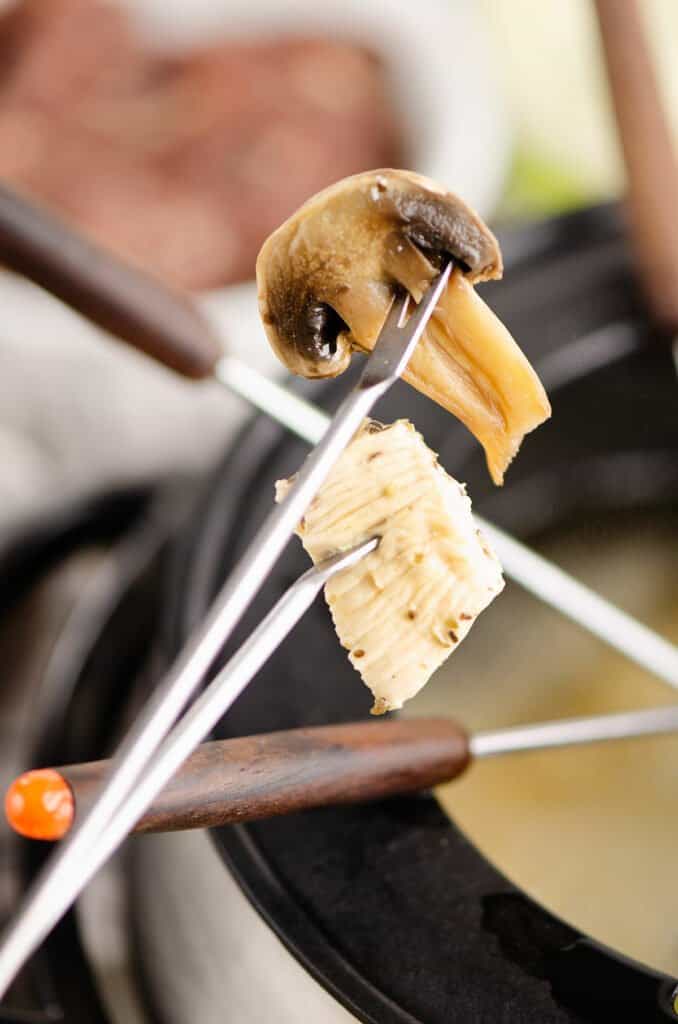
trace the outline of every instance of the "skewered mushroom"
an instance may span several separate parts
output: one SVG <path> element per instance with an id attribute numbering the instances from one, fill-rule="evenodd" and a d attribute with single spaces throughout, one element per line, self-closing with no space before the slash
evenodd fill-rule
<path id="1" fill-rule="evenodd" d="M 450 281 L 404 375 L 408 381 L 458 417 L 483 445 L 492 479 L 499 485 L 524 436 L 551 415 L 549 403 L 540 381 L 508 331 L 474 291 L 473 283 L 502 276 L 502 259 L 496 239 L 480 219 L 462 200 L 423 177 L 406 171 L 378 170 L 346 178 L 308 201 L 265 242 L 256 261 L 260 311 L 268 338 L 276 354 L 292 372 L 308 377 L 334 377 L 347 369 L 354 349 L 369 351 L 374 345 L 397 287 L 406 288 L 417 302 L 447 257 L 457 264 Z"/>
<path id="2" fill-rule="evenodd" d="M 382 539 L 377 549 L 327 583 L 325 591 L 340 642 L 349 650 L 349 658 L 375 696 L 373 714 L 398 708 L 424 685 L 432 673 L 462 641 L 478 615 L 503 588 L 501 565 L 473 521 L 470 501 L 462 487 L 440 467 L 434 454 L 408 421 L 401 420 L 386 428 L 369 420 L 342 455 L 296 532 L 315 563 L 377 535 Z M 278 481 L 276 496 L 281 501 L 293 481 Z"/>

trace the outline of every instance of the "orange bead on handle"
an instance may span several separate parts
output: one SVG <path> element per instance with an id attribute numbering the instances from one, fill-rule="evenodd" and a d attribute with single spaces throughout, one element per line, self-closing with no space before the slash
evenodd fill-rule
<path id="1" fill-rule="evenodd" d="M 18 833 L 28 838 L 46 840 L 57 840 L 62 838 L 71 827 L 75 814 L 75 803 L 71 787 L 64 777 L 56 770 L 47 768 L 26 772 L 15 780 L 8 789 L 5 798 L 5 813 L 9 824 Z"/>

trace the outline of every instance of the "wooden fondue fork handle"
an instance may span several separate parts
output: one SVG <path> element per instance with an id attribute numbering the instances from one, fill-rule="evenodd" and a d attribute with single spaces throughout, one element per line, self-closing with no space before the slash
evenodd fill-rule
<path id="1" fill-rule="evenodd" d="M 456 722 L 445 718 L 396 719 L 305 728 L 206 743 L 195 749 L 137 823 L 136 832 L 158 832 L 217 826 L 265 818 L 321 806 L 365 801 L 423 789 L 454 779 L 464 773 L 474 759 L 678 732 L 678 705 L 529 724 L 470 735 Z M 14 830 L 32 839 L 60 839 L 80 816 L 85 816 L 111 765 L 107 760 L 27 772 L 12 783 L 5 798 L 6 816 Z"/>
<path id="2" fill-rule="evenodd" d="M 189 299 L 89 241 L 54 215 L 5 186 L 0 184 L 0 263 L 39 285 L 100 327 L 184 376 L 198 379 L 210 377 L 222 352 L 209 324 Z"/>
<path id="3" fill-rule="evenodd" d="M 638 271 L 653 314 L 661 325 L 673 332 L 678 331 L 678 167 L 669 125 L 663 106 L 643 21 L 641 7 L 636 0 L 596 0 L 596 8 L 619 136 L 627 172 L 627 206 Z"/>
<path id="4" fill-rule="evenodd" d="M 453 778 L 464 771 L 470 760 L 469 741 L 464 729 L 450 719 L 423 719 L 364 722 L 292 730 L 205 743 L 194 751 L 137 823 L 136 832 L 155 832 L 208 827 L 258 819 L 326 805 L 363 801 L 424 789 Z M 7 817 L 15 830 L 31 838 L 57 839 L 66 834 L 76 818 L 86 814 L 110 766 L 107 760 L 25 773 L 10 786 L 5 801 Z"/>

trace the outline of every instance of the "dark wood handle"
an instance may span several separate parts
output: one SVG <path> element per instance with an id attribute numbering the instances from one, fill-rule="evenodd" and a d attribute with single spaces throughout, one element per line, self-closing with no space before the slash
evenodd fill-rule
<path id="1" fill-rule="evenodd" d="M 627 172 L 628 212 L 639 272 L 654 315 L 658 321 L 672 331 L 678 330 L 678 169 L 669 126 L 664 111 L 639 6 L 636 0 L 595 0 L 609 80 Z"/>
<path id="2" fill-rule="evenodd" d="M 464 771 L 470 760 L 468 737 L 460 726 L 446 719 L 415 719 L 402 721 L 368 722 L 286 731 L 202 744 L 184 765 L 140 821 L 134 831 L 155 832 L 207 827 L 263 818 L 330 804 L 358 802 L 424 789 L 455 777 Z M 102 761 L 56 769 L 69 783 L 75 798 L 75 818 L 87 811 L 106 771 L 108 762 Z"/>
<path id="3" fill-rule="evenodd" d="M 0 186 L 0 263 L 32 280 L 96 324 L 179 373 L 192 378 L 209 377 L 221 353 L 220 346 L 207 322 L 188 300 L 142 272 L 124 264 L 121 260 L 92 244 L 56 217 L 4 186 Z"/>

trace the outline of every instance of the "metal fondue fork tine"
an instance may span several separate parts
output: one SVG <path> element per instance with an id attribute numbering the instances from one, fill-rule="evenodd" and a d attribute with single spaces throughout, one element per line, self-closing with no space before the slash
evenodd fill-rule
<path id="1" fill-rule="evenodd" d="M 22 907 L 0 941 L 0 997 L 23 964 L 31 956 L 105 858 L 96 858 L 97 846 L 110 822 L 142 779 L 166 736 L 206 675 L 225 642 L 265 580 L 302 516 L 344 449 L 374 405 L 402 373 L 450 276 L 452 265 L 450 261 L 426 291 L 414 315 L 403 325 L 410 296 L 396 297 L 357 385 L 342 403 L 321 440 L 299 471 L 295 484 L 283 502 L 269 514 L 215 600 L 205 621 L 196 631 L 121 744 L 113 760 L 110 773 L 90 811 L 67 840 L 50 859 L 28 893 Z M 241 691 L 236 686 L 222 703 L 223 714 Z M 124 837 L 124 833 L 106 847 L 110 854 Z"/>

